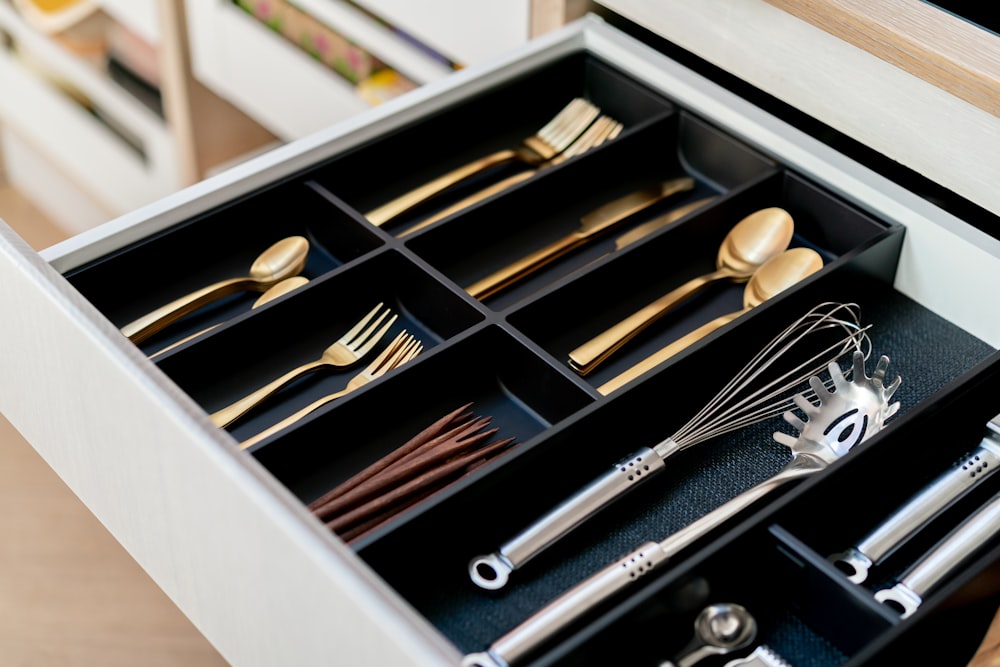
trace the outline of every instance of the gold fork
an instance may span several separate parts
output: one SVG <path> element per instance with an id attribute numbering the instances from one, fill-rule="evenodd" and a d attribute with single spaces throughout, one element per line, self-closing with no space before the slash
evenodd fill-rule
<path id="1" fill-rule="evenodd" d="M 323 406 L 356 390 L 416 357 L 423 349 L 422 343 L 404 330 L 363 370 L 351 378 L 343 390 L 324 396 L 263 431 L 242 442 L 239 447 L 244 450 L 288 427 Z"/>
<path id="2" fill-rule="evenodd" d="M 575 98 L 535 134 L 522 140 L 521 144 L 514 148 L 500 150 L 466 164 L 436 178 L 366 213 L 368 220 L 378 227 L 430 198 L 463 181 L 492 167 L 511 162 L 519 161 L 529 165 L 539 165 L 559 155 L 590 125 L 599 114 L 598 108 L 582 98 Z"/>
<path id="3" fill-rule="evenodd" d="M 382 323 L 391 311 L 387 308 L 379 314 L 384 305 L 380 302 L 363 318 L 338 340 L 324 350 L 321 357 L 314 361 L 298 366 L 232 404 L 213 413 L 210 417 L 216 426 L 223 427 L 232 423 L 288 384 L 308 374 L 327 368 L 344 368 L 353 365 L 370 352 L 395 321 L 398 316 L 394 315 L 386 322 Z"/>
<path id="4" fill-rule="evenodd" d="M 536 168 L 516 173 L 469 196 L 447 207 L 397 235 L 401 238 L 426 227 L 449 215 L 453 214 L 525 180 L 546 169 L 587 151 L 617 137 L 623 129 L 623 125 L 606 115 L 602 115 L 562 153 Z"/>

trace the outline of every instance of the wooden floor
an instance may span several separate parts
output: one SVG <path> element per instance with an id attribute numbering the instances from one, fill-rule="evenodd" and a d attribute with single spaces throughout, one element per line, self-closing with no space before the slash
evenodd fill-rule
<path id="1" fill-rule="evenodd" d="M 4 418 L 0 416 L 0 655 L 1 667 L 210 667 L 228 664 Z M 64 235 L 15 190 L 5 183 L 0 167 L 0 217 L 37 250 L 61 240 Z"/>

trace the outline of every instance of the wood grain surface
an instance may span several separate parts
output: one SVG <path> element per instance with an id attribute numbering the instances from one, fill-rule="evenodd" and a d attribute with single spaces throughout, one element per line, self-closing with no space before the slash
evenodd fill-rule
<path id="1" fill-rule="evenodd" d="M 877 3 L 866 0 L 766 0 L 771 4 L 814 25 L 907 71 L 996 116 L 1000 116 L 1000 38 L 970 23 L 919 0 L 881 0 Z"/>

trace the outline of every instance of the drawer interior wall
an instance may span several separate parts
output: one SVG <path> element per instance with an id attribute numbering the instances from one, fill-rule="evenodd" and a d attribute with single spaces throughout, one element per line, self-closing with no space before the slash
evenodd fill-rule
<path id="1" fill-rule="evenodd" d="M 955 397 L 963 387 L 995 384 L 996 350 L 891 288 L 906 228 L 896 221 L 880 219 L 713 123 L 584 51 L 513 79 L 199 215 L 66 273 L 70 282 L 117 326 L 202 285 L 245 273 L 259 252 L 282 237 L 301 235 L 310 242 L 304 287 L 258 307 L 255 294 L 233 294 L 138 344 L 173 382 L 211 414 L 298 364 L 308 363 L 377 303 L 398 314 L 385 340 L 407 330 L 423 343 L 421 355 L 248 448 L 248 454 L 305 504 L 385 456 L 439 417 L 461 407 L 492 418 L 498 438 L 514 438 L 513 447 L 351 543 L 363 560 L 463 652 L 480 650 L 561 592 L 644 541 L 664 537 L 778 471 L 789 457 L 771 434 L 787 428 L 779 414 L 709 440 L 673 459 L 659 478 L 603 510 L 518 572 L 509 590 L 490 595 L 471 586 L 465 569 L 470 557 L 489 550 L 631 451 L 663 440 L 697 412 L 786 325 L 820 303 L 856 304 L 872 340 L 870 368 L 881 353 L 891 357 L 890 372 L 903 376 L 899 413 L 876 438 L 820 474 L 731 521 L 640 591 L 612 605 L 540 652 L 536 659 L 578 662 L 591 651 L 608 651 L 623 624 L 672 624 L 667 645 L 642 649 L 636 659 L 664 659 L 686 639 L 693 608 L 709 600 L 699 580 L 754 601 L 766 631 L 806 639 L 785 649 L 811 664 L 841 664 L 911 639 L 907 625 L 840 580 L 822 558 L 859 525 L 851 518 L 871 502 L 884 511 L 928 477 L 940 458 L 921 451 L 904 457 L 903 473 L 874 483 L 871 465 L 906 447 L 911 429 L 943 434 L 953 421 L 965 421 L 962 443 L 975 442 L 990 410 L 987 391 L 942 408 L 940 396 Z M 796 223 L 790 246 L 816 250 L 824 267 L 755 307 L 619 390 L 605 395 L 605 383 L 680 336 L 722 315 L 744 310 L 747 285 L 730 281 L 713 285 L 652 324 L 592 374 L 578 375 L 566 363 L 572 349 L 656 297 L 715 268 L 719 245 L 736 222 L 768 206 L 784 208 Z M 418 230 L 421 221 L 488 183 L 517 172 L 509 166 L 491 171 L 380 227 L 368 222 L 366 211 L 439 173 L 525 138 L 573 97 L 585 97 L 624 125 L 620 136 Z M 464 289 L 472 282 L 535 249 L 573 232 L 590 211 L 630 192 L 683 175 L 693 187 L 633 214 L 615 228 L 491 298 L 476 299 Z M 361 366 L 315 374 L 291 384 L 228 430 L 240 443 L 327 394 L 343 390 Z M 712 196 L 706 205 L 630 245 L 618 247 L 617 236 L 685 203 Z M 844 488 L 879 488 L 873 498 L 851 497 L 855 512 L 830 512 L 814 525 L 812 505 L 833 506 Z M 853 635 L 813 612 L 824 599 L 858 619 Z M 802 576 L 809 581 L 786 596 L 772 596 L 767 580 Z M 932 545 L 932 531 L 898 552 L 915 557 Z M 938 525 L 954 524 L 979 496 L 951 509 Z M 741 577 L 730 565 L 745 550 L 754 576 Z"/>

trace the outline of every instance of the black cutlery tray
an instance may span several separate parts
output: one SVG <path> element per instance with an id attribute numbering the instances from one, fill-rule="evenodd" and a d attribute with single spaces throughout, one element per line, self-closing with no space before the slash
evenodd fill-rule
<path id="1" fill-rule="evenodd" d="M 661 476 L 611 506 L 519 571 L 503 593 L 488 594 L 469 583 L 465 567 L 625 455 L 664 439 L 700 409 L 779 330 L 820 302 L 856 303 L 871 331 L 873 354 L 891 357 L 890 374 L 901 374 L 900 411 L 881 432 L 821 474 L 783 490 L 739 515 L 654 575 L 637 592 L 603 606 L 538 652 L 536 664 L 655 664 L 673 655 L 689 638 L 695 613 L 705 604 L 730 599 L 751 608 L 761 626 L 761 638 L 796 665 L 870 664 L 887 657 L 934 654 L 960 665 L 984 629 L 982 606 L 965 598 L 996 600 L 996 589 L 979 590 L 999 547 L 992 543 L 906 621 L 874 602 L 869 589 L 851 585 L 824 557 L 849 545 L 978 439 L 997 406 L 1000 360 L 996 350 L 892 288 L 906 227 L 893 220 L 880 219 L 712 122 L 583 51 L 456 99 L 444 112 L 429 114 L 66 273 L 69 281 L 117 326 L 203 284 L 244 273 L 259 252 L 282 237 L 301 234 L 311 242 L 306 287 L 253 310 L 254 294 L 227 298 L 140 344 L 150 354 L 210 325 L 221 326 L 156 358 L 159 368 L 209 413 L 298 364 L 312 360 L 378 302 L 399 314 L 389 336 L 405 329 L 422 340 L 422 355 L 250 449 L 249 454 L 305 504 L 399 445 L 439 417 L 469 402 L 518 446 L 353 545 L 363 560 L 463 652 L 480 650 L 561 592 L 640 544 L 666 536 L 782 468 L 788 455 L 771 434 L 788 428 L 779 416 L 706 442 L 671 459 Z M 770 205 L 788 209 L 796 224 L 792 245 L 814 248 L 824 258 L 824 269 L 710 335 L 623 389 L 603 397 L 596 387 L 667 343 L 714 317 L 743 308 L 743 284 L 718 284 L 658 321 L 592 375 L 579 376 L 566 365 L 568 351 L 662 293 L 715 267 L 716 249 L 733 223 Z M 489 182 L 483 177 L 382 228 L 367 222 L 364 212 L 441 172 L 529 136 L 575 96 L 586 97 L 625 126 L 620 137 L 412 234 L 401 235 L 426 215 Z M 462 288 L 493 270 L 573 230 L 587 211 L 643 186 L 684 175 L 694 178 L 695 189 L 661 202 L 493 298 L 477 302 Z M 241 441 L 326 393 L 342 389 L 356 370 L 313 376 L 291 386 L 230 432 Z M 1000 484 L 993 479 L 935 520 L 876 570 L 884 581 L 897 576 Z M 615 250 L 616 235 L 675 206 L 709 195 L 714 202 L 630 246 Z M 969 642 L 937 647 L 930 634 L 959 626 Z"/>

